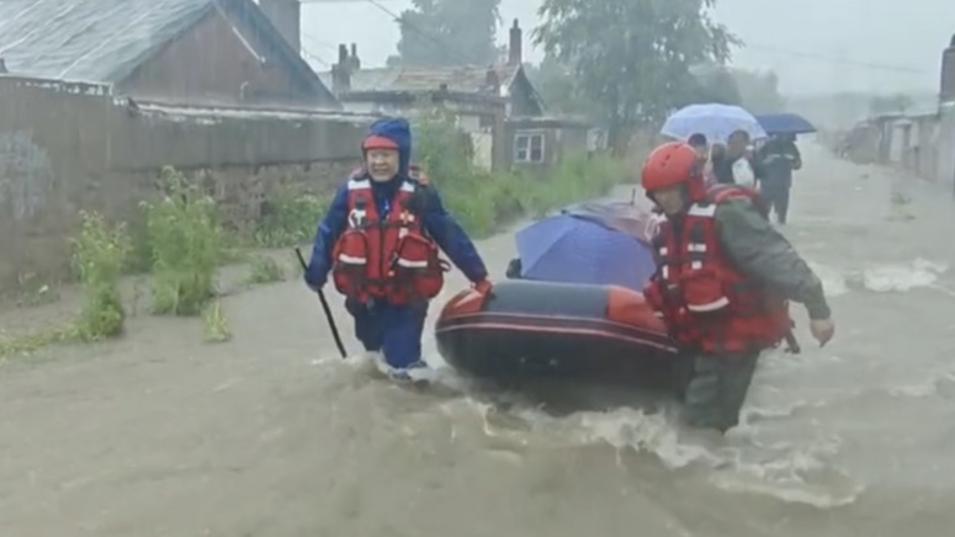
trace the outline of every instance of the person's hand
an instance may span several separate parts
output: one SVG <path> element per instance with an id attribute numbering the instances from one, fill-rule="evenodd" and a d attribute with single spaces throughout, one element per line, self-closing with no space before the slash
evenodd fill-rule
<path id="1" fill-rule="evenodd" d="M 810 329 L 813 337 L 819 342 L 821 347 L 823 347 L 834 337 L 835 331 L 835 323 L 830 319 L 823 320 L 811 320 Z"/>
<path id="2" fill-rule="evenodd" d="M 315 281 L 309 277 L 307 270 L 304 278 L 307 285 L 313 292 L 318 293 L 322 290 L 326 282 L 325 279 Z"/>
<path id="3" fill-rule="evenodd" d="M 493 288 L 493 284 L 485 278 L 484 280 L 474 283 L 474 290 L 482 295 L 489 295 Z"/>

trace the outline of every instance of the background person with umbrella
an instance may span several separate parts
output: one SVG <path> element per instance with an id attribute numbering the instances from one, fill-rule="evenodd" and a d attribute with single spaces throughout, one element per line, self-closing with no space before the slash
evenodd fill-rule
<path id="1" fill-rule="evenodd" d="M 795 114 L 776 114 L 756 117 L 772 137 L 760 150 L 757 157 L 760 174 L 761 191 L 771 210 L 775 213 L 777 222 L 784 225 L 787 221 L 793 172 L 802 168 L 802 159 L 796 143 L 796 134 L 810 133 L 816 130 L 807 120 Z"/>
<path id="2" fill-rule="evenodd" d="M 785 225 L 787 221 L 793 172 L 800 169 L 802 165 L 801 155 L 795 143 L 796 137 L 792 134 L 779 134 L 772 137 L 760 150 L 757 158 L 760 168 L 760 179 L 761 191 L 771 211 L 775 213 L 776 219 L 779 224 Z"/>
<path id="3" fill-rule="evenodd" d="M 756 117 L 742 107 L 729 105 L 709 103 L 689 105 L 672 114 L 667 120 L 661 130 L 662 135 L 689 143 L 691 139 L 704 139 L 713 145 L 714 151 L 711 160 L 712 177 L 716 182 L 741 185 L 751 188 L 755 187 L 756 175 L 751 159 L 747 156 L 747 150 L 751 143 L 768 137 L 767 133 Z M 726 147 L 725 151 L 715 149 L 723 145 Z"/>
<path id="4" fill-rule="evenodd" d="M 688 142 L 690 137 L 698 134 L 705 138 L 710 144 L 719 143 L 728 143 L 731 136 L 738 131 L 744 131 L 752 141 L 768 138 L 768 134 L 756 118 L 742 107 L 718 104 L 693 104 L 671 114 L 660 131 L 662 135 L 682 141 Z"/>
<path id="5" fill-rule="evenodd" d="M 724 156 L 714 163 L 713 171 L 718 183 L 733 184 L 749 188 L 756 188 L 756 167 L 751 159 L 749 152 L 751 140 L 749 133 L 744 130 L 737 130 L 730 136 Z"/>

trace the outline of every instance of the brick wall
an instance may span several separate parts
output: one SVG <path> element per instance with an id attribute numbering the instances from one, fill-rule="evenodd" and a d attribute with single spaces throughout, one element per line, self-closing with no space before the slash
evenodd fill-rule
<path id="1" fill-rule="evenodd" d="M 105 87 L 51 82 L 0 76 L 0 289 L 27 273 L 35 273 L 51 279 L 64 274 L 69 258 L 69 237 L 75 232 L 79 209 L 97 209 L 113 219 L 130 221 L 141 217 L 139 203 L 156 195 L 156 180 L 161 166 L 172 165 L 203 181 L 217 198 L 232 227 L 241 228 L 255 222 L 261 202 L 270 190 L 287 185 L 313 190 L 331 189 L 358 162 L 358 146 L 370 120 L 365 117 L 284 111 L 215 110 L 208 111 L 130 104 L 116 101 Z"/>

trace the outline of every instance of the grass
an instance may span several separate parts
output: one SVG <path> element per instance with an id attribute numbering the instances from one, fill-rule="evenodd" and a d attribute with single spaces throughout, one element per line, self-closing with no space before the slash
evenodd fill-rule
<path id="1" fill-rule="evenodd" d="M 133 241 L 123 225 L 110 227 L 97 213 L 85 214 L 83 228 L 74 242 L 76 250 L 73 260 L 87 297 L 80 318 L 70 327 L 14 338 L 0 338 L 0 356 L 29 353 L 51 344 L 77 340 L 95 341 L 121 334 L 126 315 L 118 291 L 118 281 L 124 272 L 151 272 L 152 307 L 155 314 L 202 315 L 206 341 L 225 342 L 233 337 L 220 303 L 215 300 L 215 275 L 221 263 L 246 260 L 250 263 L 249 284 L 280 282 L 288 273 L 299 277 L 303 271 L 294 257 L 287 271 L 270 256 L 250 256 L 238 237 L 225 234 L 220 227 L 214 202 L 172 167 L 162 169 L 163 198 L 156 203 L 144 203 L 145 223 L 132 231 Z M 473 238 L 485 238 L 524 215 L 539 217 L 566 204 L 604 195 L 614 186 L 628 179 L 624 162 L 605 156 L 576 155 L 565 158 L 560 164 L 544 171 L 521 170 L 507 173 L 492 173 L 474 166 L 469 142 L 447 117 L 433 116 L 415 124 L 418 161 L 436 183 L 446 206 Z M 273 194 L 255 231 L 252 244 L 259 247 L 284 248 L 312 242 L 317 225 L 327 210 L 329 197 L 284 191 Z M 893 198 L 893 205 L 905 207 L 907 200 Z M 39 286 L 38 297 L 51 291 Z"/>
<path id="2" fill-rule="evenodd" d="M 76 331 L 79 338 L 85 341 L 94 341 L 117 336 L 122 332 L 125 316 L 119 289 L 119 284 L 132 248 L 131 241 L 123 225 L 110 227 L 99 213 L 82 213 L 83 224 L 78 238 L 73 241 L 75 251 L 72 263 L 84 288 L 85 298 L 84 306 L 76 325 Z"/>
<path id="3" fill-rule="evenodd" d="M 554 209 L 570 203 L 604 195 L 614 186 L 629 179 L 624 162 L 604 155 L 574 155 L 566 158 L 558 165 L 542 171 L 525 169 L 506 173 L 493 173 L 480 169 L 473 164 L 471 149 L 467 140 L 446 116 L 434 115 L 416 123 L 417 158 L 439 189 L 448 209 L 471 235 L 477 238 L 486 237 L 500 230 L 501 226 L 528 214 L 539 218 Z"/>
<path id="4" fill-rule="evenodd" d="M 0 339 L 0 358 L 4 358 L 16 355 L 30 355 L 48 346 L 63 343 L 73 342 L 79 340 L 79 335 L 74 325 L 70 327 L 52 330 L 48 330 L 28 335 Z"/>
<path id="5" fill-rule="evenodd" d="M 591 156 L 583 155 L 574 155 L 563 160 L 559 165 L 548 171 L 544 177 L 523 177 L 522 181 L 530 187 L 525 190 L 524 202 L 530 214 L 540 218 L 553 209 L 572 203 L 604 195 L 608 193 L 612 188 L 628 179 L 624 164 L 620 161 L 604 155 Z"/>
<path id="6" fill-rule="evenodd" d="M 196 186 L 188 183 L 183 175 L 168 166 L 162 173 L 162 179 L 167 195 L 158 203 L 145 205 L 148 235 L 153 252 L 153 301 L 155 313 L 188 316 L 199 314 L 215 293 L 214 280 L 217 268 L 222 259 L 223 235 L 219 226 L 213 200 L 202 194 Z"/>
<path id="7" fill-rule="evenodd" d="M 232 339 L 232 334 L 226 317 L 225 316 L 220 301 L 216 301 L 207 306 L 203 314 L 204 332 L 205 341 L 209 343 L 224 343 Z"/>
<path id="8" fill-rule="evenodd" d="M 126 315 L 120 296 L 119 285 L 132 249 L 131 241 L 123 225 L 110 226 L 102 215 L 94 212 L 81 212 L 82 224 L 80 232 L 72 241 L 74 249 L 72 264 L 84 291 L 84 303 L 78 318 L 66 327 L 50 329 L 27 335 L 0 339 L 0 356 L 30 354 L 50 345 L 75 341 L 94 342 L 119 336 L 123 330 Z"/>
<path id="9" fill-rule="evenodd" d="M 290 190 L 276 193 L 267 200 L 263 216 L 254 234 L 254 242 L 258 247 L 275 248 L 296 246 L 309 242 L 313 239 L 319 222 L 324 215 L 331 200 L 329 196 L 318 196 L 310 194 L 300 195 Z"/>

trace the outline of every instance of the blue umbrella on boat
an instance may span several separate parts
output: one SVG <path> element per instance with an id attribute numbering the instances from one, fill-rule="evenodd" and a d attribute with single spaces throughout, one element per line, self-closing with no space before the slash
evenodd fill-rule
<path id="1" fill-rule="evenodd" d="M 545 219 L 530 226 L 517 234 L 517 244 L 521 265 L 521 277 L 528 279 L 557 282 L 610 285 L 617 285 L 641 291 L 655 270 L 653 255 L 649 245 L 628 234 L 606 226 L 591 218 L 581 218 L 566 213 Z"/>
<path id="2" fill-rule="evenodd" d="M 694 134 L 699 133 L 705 135 L 710 143 L 718 142 L 726 143 L 730 135 L 737 130 L 742 130 L 748 132 L 752 140 L 760 140 L 768 137 L 767 133 L 754 116 L 744 109 L 737 106 L 718 104 L 694 104 L 686 107 L 676 112 L 669 117 L 661 130 L 661 134 L 673 138 L 686 141 Z"/>
<path id="3" fill-rule="evenodd" d="M 798 114 L 789 113 L 769 114 L 755 116 L 766 132 L 770 134 L 804 134 L 817 132 L 817 130 L 808 120 Z"/>

